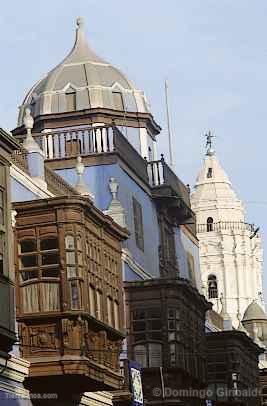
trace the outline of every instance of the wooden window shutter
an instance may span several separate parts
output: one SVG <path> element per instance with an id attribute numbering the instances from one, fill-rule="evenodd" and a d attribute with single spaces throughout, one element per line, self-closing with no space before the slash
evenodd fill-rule
<path id="1" fill-rule="evenodd" d="M 144 252 L 144 239 L 143 226 L 143 222 L 142 207 L 138 201 L 133 197 L 133 213 L 134 219 L 135 235 L 136 243 L 139 249 L 140 249 Z"/>

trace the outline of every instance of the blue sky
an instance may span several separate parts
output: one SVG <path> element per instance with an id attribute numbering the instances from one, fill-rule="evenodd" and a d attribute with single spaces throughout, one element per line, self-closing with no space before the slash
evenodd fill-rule
<path id="1" fill-rule="evenodd" d="M 61 61 L 73 44 L 76 16 L 84 16 L 86 23 L 87 37 L 97 53 L 121 69 L 137 86 L 145 91 L 150 102 L 154 116 L 163 128 L 159 141 L 160 151 L 166 151 L 166 125 L 164 101 L 164 79 L 169 79 L 172 125 L 174 136 L 176 168 L 178 174 L 185 183 L 193 184 L 204 154 L 204 133 L 210 129 L 217 135 L 216 146 L 217 153 L 240 197 L 247 206 L 247 221 L 259 225 L 263 234 L 265 251 L 267 248 L 267 199 L 264 180 L 267 172 L 266 147 L 267 122 L 266 105 L 267 83 L 267 2 L 263 0 L 252 1 L 248 0 L 123 0 L 75 0 L 13 1 L 1 3 L 0 28 L 1 76 L 0 126 L 9 129 L 16 127 L 17 109 L 28 89 L 45 73 Z M 265 277 L 265 298 L 267 291 L 267 277 Z"/>

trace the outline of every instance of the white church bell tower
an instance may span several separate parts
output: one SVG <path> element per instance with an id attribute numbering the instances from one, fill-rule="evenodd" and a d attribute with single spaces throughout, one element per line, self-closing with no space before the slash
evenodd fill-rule
<path id="1" fill-rule="evenodd" d="M 214 305 L 214 310 L 220 313 L 222 309 L 222 300 L 225 305 L 223 310 L 231 317 L 233 326 L 237 328 L 247 308 L 253 300 L 257 300 L 262 306 L 262 257 L 261 240 L 257 230 L 254 225 L 246 223 L 244 206 L 235 194 L 230 181 L 220 164 L 212 147 L 212 136 L 209 132 L 207 136 L 207 152 L 201 169 L 198 175 L 191 199 L 192 209 L 196 213 L 197 225 L 197 234 L 200 244 L 200 266 L 202 278 L 203 293 Z"/>

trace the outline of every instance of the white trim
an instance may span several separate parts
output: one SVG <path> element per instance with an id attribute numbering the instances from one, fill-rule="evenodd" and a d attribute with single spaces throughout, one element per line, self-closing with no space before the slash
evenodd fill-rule
<path id="1" fill-rule="evenodd" d="M 148 160 L 148 134 L 146 128 L 140 127 L 139 130 L 140 143 L 141 155 L 144 159 L 145 156 Z"/>
<path id="2" fill-rule="evenodd" d="M 70 82 L 68 82 L 61 90 L 64 94 L 69 88 L 73 88 L 73 90 L 75 90 L 77 92 L 79 88 Z"/>
<path id="3" fill-rule="evenodd" d="M 0 369 L 4 371 L 1 373 L 0 378 L 1 380 L 1 376 L 21 384 L 24 380 L 27 375 L 28 377 L 28 369 L 30 365 L 31 364 L 27 361 L 21 358 L 19 358 L 15 356 L 11 356 L 11 357 L 7 362 L 5 358 L 0 358 Z"/>
<path id="4" fill-rule="evenodd" d="M 3 382 L 0 381 L 0 391 L 6 392 L 16 396 L 15 400 L 16 399 L 21 399 L 19 398 L 26 399 L 30 399 L 29 391 L 23 388 L 11 385 L 9 383 Z"/>
<path id="5" fill-rule="evenodd" d="M 205 322 L 205 327 L 211 331 L 212 332 L 218 332 L 223 330 L 220 330 L 220 329 L 216 327 L 211 323 L 207 320 Z"/>
<path id="6" fill-rule="evenodd" d="M 101 406 L 106 405 L 111 406 L 113 405 L 112 400 L 113 396 L 112 393 L 106 392 L 85 392 L 82 397 L 80 402 L 80 406 Z"/>
<path id="7" fill-rule="evenodd" d="M 54 197 L 54 194 L 47 190 L 44 190 L 44 188 L 41 188 L 39 183 L 34 179 L 32 178 L 18 167 L 16 165 L 12 164 L 10 168 L 10 176 L 17 181 L 34 194 L 41 198 L 45 198 Z"/>
<path id="8" fill-rule="evenodd" d="M 151 279 L 154 277 L 148 273 L 144 271 L 143 267 L 137 263 L 134 259 L 132 255 L 128 249 L 123 248 L 122 251 L 122 255 L 121 257 L 123 262 L 127 264 L 135 273 L 143 279 L 148 280 L 146 279 Z"/>

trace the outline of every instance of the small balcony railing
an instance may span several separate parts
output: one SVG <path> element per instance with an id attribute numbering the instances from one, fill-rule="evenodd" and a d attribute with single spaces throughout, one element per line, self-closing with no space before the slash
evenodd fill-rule
<path id="1" fill-rule="evenodd" d="M 229 231 L 233 230 L 238 231 L 248 231 L 252 233 L 255 231 L 255 225 L 239 221 L 240 222 L 236 222 L 227 221 L 223 222 L 219 222 L 210 224 L 197 224 L 197 233 L 213 232 Z"/>
<path id="2" fill-rule="evenodd" d="M 171 169 L 167 164 L 164 159 L 163 155 L 161 155 L 161 159 L 156 161 L 151 161 L 147 163 L 147 168 L 148 172 L 149 182 L 152 187 L 167 186 L 171 187 L 176 194 L 183 199 L 187 206 L 190 207 L 190 196 L 188 188 L 177 176 Z"/>

